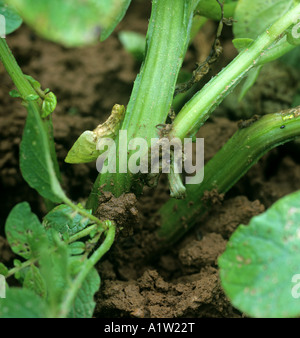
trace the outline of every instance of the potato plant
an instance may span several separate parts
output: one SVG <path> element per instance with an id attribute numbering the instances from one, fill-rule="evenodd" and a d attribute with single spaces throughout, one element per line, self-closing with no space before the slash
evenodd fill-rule
<path id="1" fill-rule="evenodd" d="M 14 260 L 14 266 L 0 265 L 0 274 L 7 278 L 14 276 L 22 287 L 6 287 L 6 298 L 0 299 L 0 317 L 91 317 L 95 308 L 94 295 L 100 288 L 100 278 L 95 265 L 109 250 L 115 240 L 116 224 L 111 220 L 102 221 L 95 216 L 100 195 L 107 190 L 117 197 L 132 192 L 138 197 L 146 184 L 156 184 L 163 167 L 159 162 L 159 172 L 135 172 L 123 170 L 140 149 L 134 143 L 124 152 L 122 147 L 137 138 L 143 139 L 147 147 L 146 159 L 153 148 L 152 140 L 196 140 L 196 134 L 222 101 L 244 79 L 240 100 L 255 82 L 263 66 L 296 49 L 300 41 L 300 3 L 295 0 L 224 0 L 154 0 L 146 38 L 131 32 L 122 32 L 120 38 L 125 46 L 142 64 L 126 107 L 115 104 L 108 120 L 91 131 L 82 131 L 66 158 L 67 163 L 98 162 L 103 166 L 107 157 L 103 161 L 104 147 L 98 144 L 104 139 L 114 141 L 116 156 L 115 171 L 100 172 L 88 199 L 84 205 L 72 201 L 61 188 L 61 177 L 55 151 L 52 120 L 57 102 L 55 95 L 50 89 L 42 89 L 37 79 L 23 73 L 11 52 L 3 35 L 0 39 L 0 59 L 17 89 L 9 94 L 17 98 L 28 113 L 20 148 L 20 168 L 25 181 L 43 197 L 49 212 L 40 221 L 26 201 L 16 205 L 10 212 L 5 225 L 5 234 L 12 250 L 20 258 Z M 248 226 L 241 225 L 233 235 L 219 261 L 221 281 L 226 294 L 236 308 L 250 317 L 296 317 L 300 315 L 298 285 L 300 270 L 300 240 L 298 223 L 300 219 L 299 191 L 280 200 L 264 213 L 253 218 Z M 168 177 L 171 197 L 158 211 L 162 223 L 155 234 L 157 250 L 166 250 L 190 230 L 209 207 L 202 199 L 205 192 L 214 190 L 223 195 L 266 153 L 275 147 L 295 139 L 300 135 L 300 107 L 292 108 L 242 122 L 239 129 L 199 173 L 205 177 L 200 184 L 185 184 L 181 175 L 176 172 L 175 150 L 171 148 Z M 76 1 L 72 0 L 6 0 L 0 2 L 0 13 L 5 20 L 7 35 L 20 26 L 22 20 L 44 38 L 68 47 L 82 48 L 86 45 L 106 40 L 124 16 L 131 0 Z M 199 64 L 185 83 L 178 81 L 183 61 L 190 42 L 208 19 L 217 21 L 216 37 L 210 53 L 205 61 Z M 187 101 L 187 95 L 219 59 L 223 49 L 220 40 L 224 25 L 233 25 L 234 45 L 240 54 Z M 122 139 L 120 131 L 126 131 L 126 140 Z M 142 155 L 138 164 L 142 168 Z"/>

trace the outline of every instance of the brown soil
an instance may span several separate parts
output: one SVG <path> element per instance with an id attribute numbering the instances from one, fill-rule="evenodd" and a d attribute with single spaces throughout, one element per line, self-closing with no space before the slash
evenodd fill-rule
<path id="1" fill-rule="evenodd" d="M 243 316 L 230 305 L 221 288 L 218 273 L 217 258 L 224 250 L 228 239 L 239 224 L 247 224 L 252 217 L 262 212 L 279 198 L 300 188 L 300 175 L 297 144 L 293 143 L 269 152 L 225 197 L 211 192 L 204 199 L 215 199 L 214 208 L 199 221 L 196 227 L 171 249 L 151 259 L 145 258 L 142 248 L 149 245 L 148 250 L 156 245 L 145 238 L 156 229 L 156 224 L 148 221 L 168 198 L 169 193 L 166 178 L 162 177 L 157 190 L 145 189 L 144 195 L 137 201 L 134 195 L 125 195 L 116 201 L 115 197 L 105 194 L 98 210 L 100 215 L 114 219 L 121 226 L 131 224 L 121 231 L 114 246 L 98 266 L 103 284 L 97 295 L 96 317 L 238 317 Z M 115 103 L 127 104 L 139 65 L 123 50 L 116 33 L 103 43 L 84 49 L 66 49 L 41 39 L 24 26 L 7 40 L 24 72 L 37 78 L 44 88 L 49 87 L 58 97 L 58 106 L 54 116 L 55 140 L 66 191 L 71 198 L 80 201 L 87 197 L 97 173 L 94 164 L 68 165 L 63 162 L 68 150 L 81 132 L 87 129 L 92 129 L 106 118 Z M 13 206 L 22 201 L 28 201 L 34 211 L 41 217 L 45 211 L 43 202 L 36 192 L 29 188 L 21 176 L 18 163 L 19 146 L 27 113 L 17 100 L 10 98 L 7 93 L 14 87 L 0 64 L 0 184 L 1 188 L 0 205 L 0 235 L 4 234 L 3 228 L 7 215 Z M 205 161 L 209 160 L 237 129 L 237 122 L 231 121 L 228 116 L 238 121 L 241 117 L 232 113 L 232 105 L 225 104 L 217 112 L 224 116 L 209 120 L 199 133 L 205 140 Z M 279 108 L 285 108 L 295 84 L 293 75 L 283 69 L 278 72 L 278 79 L 287 73 L 291 80 L 282 87 L 282 81 L 275 81 L 263 91 L 256 88 L 249 97 L 259 109 L 253 113 L 263 114 L 268 111 L 271 101 Z M 122 29 L 133 30 L 142 33 L 146 32 L 150 10 L 150 2 L 136 0 L 122 23 L 118 26 L 117 31 Z M 208 23 L 189 50 L 184 65 L 185 69 L 192 69 L 195 61 L 204 58 L 203 53 L 208 53 L 213 38 L 214 24 Z M 224 40 L 224 55 L 219 67 L 225 65 L 236 54 L 230 43 L 230 33 L 227 29 Z M 13 257 L 4 238 L 0 236 L 0 261 L 8 263 Z M 243 112 L 245 108 L 235 107 L 235 111 Z M 260 88 L 264 88 L 265 84 L 259 83 Z M 274 83 L 281 89 L 277 90 Z"/>

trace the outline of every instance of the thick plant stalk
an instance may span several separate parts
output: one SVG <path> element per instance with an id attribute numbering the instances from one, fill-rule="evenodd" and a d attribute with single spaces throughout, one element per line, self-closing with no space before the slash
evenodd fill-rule
<path id="1" fill-rule="evenodd" d="M 144 138 L 150 146 L 151 138 L 158 137 L 157 125 L 165 122 L 172 103 L 173 95 L 178 74 L 182 64 L 186 51 L 189 42 L 194 10 L 199 2 L 198 0 L 182 0 L 178 1 L 170 0 L 153 0 L 152 11 L 147 36 L 147 41 L 146 56 L 140 72 L 135 82 L 132 94 L 126 111 L 126 115 L 121 130 L 127 130 L 128 141 L 136 137 Z M 134 174 L 117 172 L 116 174 L 105 174 L 99 175 L 94 185 L 93 191 L 88 201 L 87 206 L 95 210 L 97 206 L 99 191 L 99 187 L 103 186 L 103 190 L 109 190 L 118 196 L 125 192 L 132 191 L 138 192 L 141 191 L 142 185 Z"/>
<path id="2" fill-rule="evenodd" d="M 266 115 L 248 127 L 238 130 L 228 142 L 224 146 L 206 165 L 204 169 L 204 181 L 199 185 L 187 185 L 187 196 L 185 200 L 180 200 L 171 199 L 158 211 L 161 218 L 161 226 L 157 232 L 157 237 L 161 241 L 160 246 L 166 246 L 171 245 L 180 238 L 195 225 L 200 216 L 208 210 L 208 206 L 202 200 L 205 192 L 215 189 L 220 194 L 225 193 L 268 151 L 275 147 L 292 140 L 300 136 L 300 107 L 273 114 Z"/>
<path id="3" fill-rule="evenodd" d="M 257 65 L 267 48 L 277 41 L 284 32 L 293 24 L 295 19 L 300 17 L 300 3 L 284 15 L 277 21 L 259 37 L 246 49 L 242 52 L 221 72 L 204 86 L 182 109 L 179 113 L 174 122 L 170 137 L 177 137 L 181 139 L 185 137 L 191 136 L 196 133 L 209 117 L 214 110 L 220 103 L 235 87 L 253 67 Z"/>

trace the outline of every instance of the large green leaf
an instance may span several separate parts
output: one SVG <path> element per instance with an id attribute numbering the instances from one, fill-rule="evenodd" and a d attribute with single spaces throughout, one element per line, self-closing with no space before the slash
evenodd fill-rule
<path id="1" fill-rule="evenodd" d="M 102 41 L 107 38 L 122 19 L 126 12 L 131 0 L 53 0 L 49 1 L 41 0 L 7 0 L 8 3 L 14 6 L 26 23 L 32 27 L 40 34 L 44 37 L 53 41 L 69 46 L 79 46 L 94 42 L 101 38 Z"/>
<path id="2" fill-rule="evenodd" d="M 29 204 L 26 201 L 15 206 L 10 213 L 6 221 L 5 228 L 6 236 L 12 250 L 17 254 L 21 256 L 27 260 L 33 256 L 37 256 L 40 247 L 43 241 L 47 240 L 47 236 L 45 230 L 35 214 L 31 212 Z"/>
<path id="3" fill-rule="evenodd" d="M 234 18 L 236 21 L 233 26 L 233 29 L 235 38 L 249 38 L 254 39 L 269 27 L 273 23 L 278 19 L 285 13 L 293 6 L 294 0 L 240 0 L 235 10 Z"/>
<path id="4" fill-rule="evenodd" d="M 28 105 L 28 114 L 20 148 L 20 167 L 24 178 L 30 186 L 38 191 L 41 196 L 54 202 L 62 202 L 66 197 L 61 187 L 56 175 L 50 153 L 50 149 L 47 134 L 44 128 L 39 112 L 34 108 L 33 104 L 29 102 Z"/>
<path id="5" fill-rule="evenodd" d="M 299 291 L 300 287 L 299 281 L 300 267 L 300 191 L 280 200 L 264 213 L 253 218 L 248 226 L 240 226 L 232 236 L 223 255 L 219 259 L 220 272 L 223 288 L 235 307 L 253 317 L 300 317 L 300 295 Z"/>
<path id="6" fill-rule="evenodd" d="M 91 318 L 93 314 L 95 306 L 94 295 L 100 288 L 100 278 L 97 271 L 94 267 L 89 273 L 83 283 L 78 293 L 73 306 L 69 314 L 69 317 L 74 318 Z"/>
<path id="7" fill-rule="evenodd" d="M 45 318 L 46 316 L 47 307 L 45 301 L 34 293 L 33 291 L 28 289 L 15 288 L 11 288 L 7 290 L 5 299 L 0 299 L 0 318 Z"/>
<path id="8" fill-rule="evenodd" d="M 5 18 L 5 33 L 6 35 L 11 33 L 17 29 L 19 28 L 22 23 L 22 21 L 21 17 L 2 0 L 0 0 L 0 15 L 3 15 Z M 2 33 L 1 31 L 0 29 L 0 33 Z M 1 22 L 0 24 L 1 26 Z"/>

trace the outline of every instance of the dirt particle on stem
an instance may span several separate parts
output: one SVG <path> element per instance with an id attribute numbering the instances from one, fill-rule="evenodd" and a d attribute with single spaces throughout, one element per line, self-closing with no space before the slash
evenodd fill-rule
<path id="1" fill-rule="evenodd" d="M 139 223 L 139 217 L 137 207 L 137 201 L 136 197 L 133 193 L 123 194 L 117 198 L 110 192 L 103 192 L 99 198 L 99 205 L 96 212 L 96 216 L 101 220 L 109 220 L 114 221 L 117 226 L 117 228 L 121 231 L 123 235 L 128 236 L 133 234 L 133 226 Z"/>
<path id="2" fill-rule="evenodd" d="M 201 200 L 206 204 L 209 205 L 220 205 L 224 199 L 224 194 L 219 194 L 218 190 L 216 189 L 214 189 L 210 191 L 205 191 Z"/>

